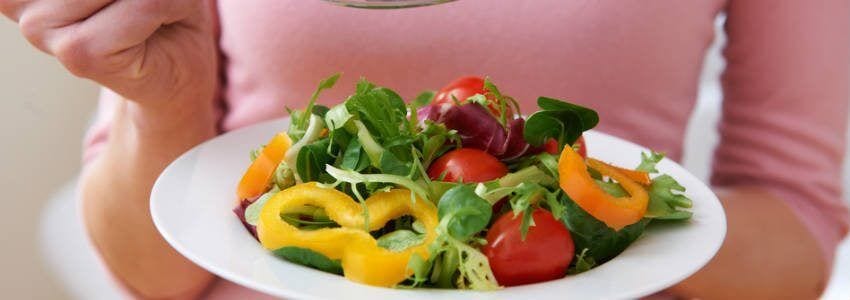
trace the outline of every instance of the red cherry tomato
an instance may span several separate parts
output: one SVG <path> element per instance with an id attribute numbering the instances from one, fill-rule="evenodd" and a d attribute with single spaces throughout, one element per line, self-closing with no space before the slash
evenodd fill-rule
<path id="1" fill-rule="evenodd" d="M 485 95 L 486 91 L 484 88 L 484 79 L 474 76 L 465 76 L 457 79 L 441 89 L 435 96 L 432 103 L 436 105 L 447 104 L 453 104 L 455 97 L 460 103 L 464 103 L 468 98 L 477 94 Z M 496 116 L 499 116 L 499 104 L 489 97 L 488 98 L 488 108 L 491 113 Z M 506 112 L 509 116 L 513 114 L 509 108 Z"/>
<path id="2" fill-rule="evenodd" d="M 520 230 L 522 215 L 514 217 L 513 213 L 506 213 L 498 218 L 487 234 L 487 244 L 482 249 L 499 284 L 507 286 L 512 286 L 546 281 L 564 277 L 574 255 L 574 245 L 570 233 L 563 223 L 555 219 L 549 211 L 539 208 L 534 210 L 532 216 L 535 225 L 530 227 L 523 242 Z"/>
<path id="3" fill-rule="evenodd" d="M 561 153 L 561 149 L 558 148 L 558 144 L 556 140 L 551 139 L 545 143 L 543 147 L 544 147 L 544 151 L 548 153 L 557 155 Z M 580 136 L 574 144 L 577 145 L 577 153 L 584 158 L 587 158 L 586 149 L 586 144 L 583 136 Z"/>
<path id="4" fill-rule="evenodd" d="M 448 152 L 439 158 L 430 165 L 427 173 L 432 180 L 438 180 L 444 174 L 443 181 L 454 182 L 461 180 L 465 183 L 471 183 L 484 182 L 502 177 L 507 174 L 508 168 L 495 157 L 481 150 L 470 148 L 461 148 Z"/>

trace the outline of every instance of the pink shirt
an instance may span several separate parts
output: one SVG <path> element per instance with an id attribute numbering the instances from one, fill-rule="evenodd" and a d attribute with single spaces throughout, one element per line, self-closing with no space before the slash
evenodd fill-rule
<path id="1" fill-rule="evenodd" d="M 602 118 L 599 129 L 666 153 L 673 159 L 680 159 L 686 125 L 695 103 L 703 57 L 713 38 L 713 24 L 717 14 L 726 11 L 729 42 L 724 52 L 728 65 L 723 78 L 724 98 L 723 115 L 719 128 L 721 141 L 715 153 L 712 183 L 716 186 L 750 185 L 763 187 L 781 196 L 815 235 L 829 258 L 848 227 L 848 212 L 842 201 L 841 174 L 850 95 L 850 1 L 698 0 L 687 1 L 671 0 L 546 0 L 522 1 L 464 0 L 438 6 L 401 10 L 362 10 L 332 6 L 317 0 L 218 0 L 225 84 L 221 93 L 224 112 L 220 124 L 223 132 L 285 115 L 284 106 L 303 107 L 319 79 L 340 71 L 345 74 L 335 89 L 325 93 L 320 101 L 329 105 L 344 99 L 360 76 L 397 90 L 408 100 L 424 89 L 436 89 L 463 74 L 489 75 L 506 91 L 520 101 L 525 111 L 533 111 L 535 97 L 545 95 L 581 103 L 597 110 Z M 107 137 L 110 97 L 106 96 L 100 122 L 93 127 L 87 140 L 87 157 L 94 156 Z M 215 286 L 210 296 L 233 295 L 241 290 L 229 282 Z"/>

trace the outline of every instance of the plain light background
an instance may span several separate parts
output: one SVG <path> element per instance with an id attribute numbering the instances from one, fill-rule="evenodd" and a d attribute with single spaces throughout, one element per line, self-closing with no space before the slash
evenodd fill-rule
<path id="1" fill-rule="evenodd" d="M 79 168 L 81 137 L 96 102 L 97 88 L 93 83 L 73 77 L 53 58 L 36 50 L 20 35 L 17 25 L 5 18 L 0 18 L 0 106 L 0 189 L 4 194 L 3 212 L 0 217 L 0 289 L 4 296 L 17 296 L 21 299 L 61 299 L 66 295 L 43 264 L 37 244 L 38 219 L 42 208 L 51 194 L 66 181 L 74 176 Z"/>
<path id="2" fill-rule="evenodd" d="M 94 83 L 71 76 L 51 57 L 32 48 L 19 33 L 17 25 L 0 17 L 0 113 L 0 138 L 3 142 L 0 148 L 0 190 L 5 192 L 5 213 L 0 217 L 0 292 L 11 299 L 61 299 L 80 294 L 73 287 L 63 288 L 45 264 L 41 254 L 46 253 L 54 266 L 64 260 L 66 264 L 64 271 L 58 271 L 58 276 L 65 278 L 64 283 L 74 285 L 74 281 L 89 278 L 105 281 L 104 276 L 88 273 L 98 269 L 89 265 L 76 268 L 75 263 L 92 261 L 75 257 L 63 257 L 62 243 L 68 244 L 69 248 L 80 247 L 79 237 L 66 236 L 74 241 L 58 241 L 58 249 L 41 249 L 50 243 L 39 242 L 39 224 L 52 222 L 40 220 L 51 195 L 76 175 L 79 169 L 81 139 L 96 102 L 97 87 Z M 718 115 L 719 93 L 716 78 L 723 66 L 717 47 L 723 41 L 721 36 L 710 52 L 705 64 L 699 102 L 690 125 L 683 164 L 702 179 L 707 177 L 711 147 L 718 139 L 713 129 Z M 66 211 L 62 220 L 52 223 L 69 224 L 73 205 L 68 201 L 57 204 L 54 200 L 50 207 Z M 827 298 L 841 298 L 849 293 L 843 288 L 830 288 Z M 83 282 L 76 286 L 107 284 Z M 850 275 L 842 273 L 835 278 L 848 279 Z M 850 259 L 850 243 L 844 252 Z M 845 175 L 845 186 L 850 186 L 850 181 Z M 66 185 L 65 198 L 70 198 Z M 76 251 L 67 251 L 68 256 Z"/>

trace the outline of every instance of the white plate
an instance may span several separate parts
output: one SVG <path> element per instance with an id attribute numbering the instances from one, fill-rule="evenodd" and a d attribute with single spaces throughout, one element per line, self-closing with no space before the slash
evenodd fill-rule
<path id="1" fill-rule="evenodd" d="M 553 281 L 486 292 L 423 289 L 405 290 L 372 287 L 351 282 L 342 277 L 296 265 L 275 257 L 263 248 L 245 229 L 232 211 L 236 203 L 235 188 L 249 162 L 249 151 L 266 142 L 273 134 L 289 126 L 285 118 L 234 131 L 206 142 L 185 153 L 164 170 L 153 188 L 151 199 L 151 210 L 154 222 L 165 239 L 179 252 L 197 264 L 228 280 L 275 296 L 303 299 L 420 299 L 427 300 L 464 298 L 471 299 L 610 299 L 636 298 L 659 291 L 684 279 L 704 266 L 718 250 L 724 238 L 726 226 L 724 212 L 718 200 L 708 187 L 678 164 L 666 159 L 657 166 L 660 171 L 671 175 L 687 188 L 687 195 L 693 199 L 693 218 L 688 224 L 654 224 L 635 242 L 616 258 L 587 272 Z M 604 133 L 590 132 L 585 135 L 591 156 L 623 166 L 637 166 L 644 148 Z"/>

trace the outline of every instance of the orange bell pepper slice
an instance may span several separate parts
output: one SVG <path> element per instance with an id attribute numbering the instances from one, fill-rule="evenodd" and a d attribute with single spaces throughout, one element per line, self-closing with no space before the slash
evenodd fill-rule
<path id="1" fill-rule="evenodd" d="M 260 154 L 252 163 L 248 168 L 241 179 L 237 188 L 237 195 L 240 201 L 257 197 L 265 193 L 268 188 L 270 180 L 274 174 L 276 169 L 283 159 L 292 142 L 284 131 L 275 135 L 262 150 Z"/>
<path id="2" fill-rule="evenodd" d="M 595 218 L 601 221 L 614 230 L 619 230 L 642 219 L 646 211 L 649 200 L 648 194 L 644 187 L 614 167 L 596 160 L 588 159 L 587 162 L 570 147 L 564 147 L 560 157 L 558 166 L 560 186 L 565 193 L 580 207 Z M 598 171 L 602 174 L 618 182 L 630 196 L 626 197 L 614 197 L 601 189 L 587 171 L 588 166 Z"/>
<path id="3" fill-rule="evenodd" d="M 593 164 L 597 165 L 603 164 L 610 168 L 614 169 L 626 176 L 630 179 L 645 186 L 649 186 L 651 184 L 651 180 L 648 172 L 641 171 L 628 169 L 615 166 L 606 163 L 592 158 L 587 158 L 587 165 Z"/>

